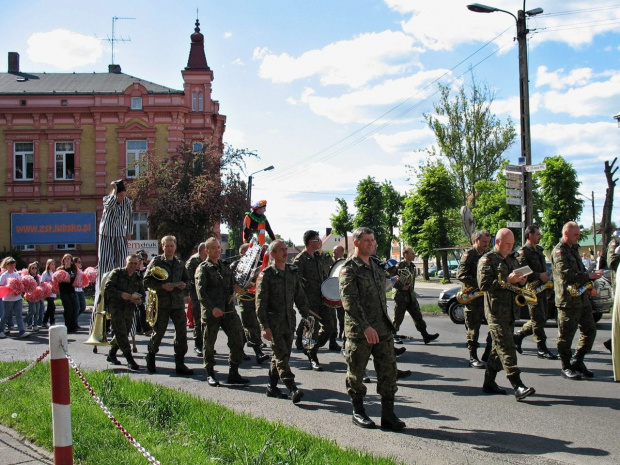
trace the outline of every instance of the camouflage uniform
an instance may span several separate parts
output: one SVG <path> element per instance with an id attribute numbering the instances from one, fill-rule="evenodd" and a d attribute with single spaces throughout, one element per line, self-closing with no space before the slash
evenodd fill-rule
<path id="1" fill-rule="evenodd" d="M 149 353 L 156 354 L 159 350 L 160 345 L 171 318 L 175 329 L 173 343 L 175 355 L 184 356 L 188 351 L 185 306 L 184 298 L 187 291 L 176 288 L 171 291 L 167 291 L 162 288 L 162 284 L 184 282 L 187 286 L 189 282 L 189 277 L 183 261 L 175 257 L 171 260 L 167 260 L 163 254 L 153 258 L 147 268 L 144 279 L 144 286 L 157 294 L 158 302 L 158 315 L 148 347 Z M 156 266 L 165 269 L 169 275 L 166 280 L 160 280 L 152 276 L 151 270 Z"/>
<path id="2" fill-rule="evenodd" d="M 125 268 L 118 268 L 111 271 L 104 288 L 104 301 L 111 318 L 112 327 L 114 328 L 114 336 L 110 344 L 113 347 L 120 348 L 122 354 L 131 353 L 131 347 L 128 336 L 132 326 L 136 305 L 130 301 L 122 299 L 121 294 L 126 293 L 132 294 L 137 293 L 141 295 L 143 302 L 146 296 L 141 274 L 135 271 L 130 277 Z"/>
<path id="3" fill-rule="evenodd" d="M 370 265 L 365 264 L 357 255 L 352 255 L 342 267 L 339 278 L 340 293 L 345 311 L 345 357 L 347 364 L 346 386 L 348 393 L 354 402 L 363 399 L 367 391 L 363 378 L 369 358 L 372 354 L 377 378 L 377 392 L 383 398 L 393 400 L 396 392 L 397 367 L 394 352 L 393 332 L 394 328 L 388 314 L 385 293 L 385 272 L 374 258 L 370 258 Z M 378 344 L 369 344 L 364 333 L 368 327 L 372 327 L 377 333 L 380 340 Z"/>
<path id="4" fill-rule="evenodd" d="M 538 343 L 545 342 L 547 338 L 544 329 L 548 316 L 547 290 L 537 294 L 537 305 L 528 305 L 530 320 L 525 323 L 520 331 L 522 337 L 533 335 L 534 340 Z M 541 286 L 540 274 L 547 272 L 546 263 L 546 259 L 542 247 L 538 245 L 533 245 L 526 243 L 519 251 L 517 255 L 517 259 L 520 266 L 528 266 L 532 269 L 533 273 L 528 276 L 528 284 L 537 280 Z"/>
<path id="5" fill-rule="evenodd" d="M 240 312 L 243 331 L 247 345 L 256 351 L 257 349 L 260 351 L 262 344 L 259 325 L 256 314 L 256 293 L 246 292 L 245 294 L 237 299 L 241 308 Z M 239 263 L 239 259 L 230 265 L 230 269 L 233 275 Z"/>
<path id="6" fill-rule="evenodd" d="M 271 344 L 273 354 L 269 370 L 269 378 L 275 384 L 279 378 L 291 389 L 295 377 L 290 368 L 289 364 L 296 321 L 294 303 L 303 319 L 308 318 L 308 303 L 301 285 L 301 280 L 297 268 L 292 265 L 286 265 L 285 270 L 280 270 L 273 264 L 263 270 L 257 279 L 256 303 L 258 320 L 263 330 L 270 329 L 273 337 Z"/>
<path id="7" fill-rule="evenodd" d="M 480 329 L 484 319 L 484 297 L 479 297 L 465 304 L 466 309 L 464 313 L 467 345 L 469 350 L 475 350 L 480 346 L 478 341 Z M 478 289 L 478 263 L 483 254 L 474 247 L 465 252 L 462 256 L 457 271 L 457 278 L 462 284 L 463 289 L 468 287 L 474 289 Z M 487 340 L 487 344 L 492 343 L 488 335 Z"/>
<path id="8" fill-rule="evenodd" d="M 321 285 L 327 277 L 324 269 L 323 262 L 320 256 L 311 256 L 308 252 L 304 250 L 294 258 L 293 264 L 298 267 L 302 280 L 303 289 L 308 301 L 310 310 L 319 315 L 320 319 L 315 326 L 314 334 L 313 338 L 317 341 L 317 348 L 323 346 L 330 338 L 335 329 L 335 310 L 324 304 L 321 291 Z M 303 331 L 303 324 L 300 324 L 297 329 L 297 337 L 300 338 Z"/>
<path id="9" fill-rule="evenodd" d="M 416 329 L 423 334 L 426 330 L 427 326 L 423 318 L 414 289 L 415 284 L 416 268 L 412 261 L 409 265 L 406 260 L 402 260 L 397 266 L 397 270 L 401 270 L 406 269 L 412 274 L 412 282 L 408 290 L 403 290 L 404 285 L 400 280 L 395 283 L 394 287 L 393 296 L 395 303 L 394 318 L 392 323 L 397 333 L 404 318 L 405 312 L 409 313 L 414 321 Z"/>
<path id="10" fill-rule="evenodd" d="M 498 279 L 500 272 L 503 281 L 507 282 L 508 277 L 514 269 L 518 268 L 518 261 L 512 254 L 504 258 L 497 250 L 486 253 L 478 262 L 478 283 L 480 290 L 484 291 L 484 302 L 485 316 L 489 325 L 489 329 L 493 342 L 493 348 L 487 363 L 487 370 L 497 374 L 503 367 L 511 382 L 520 375 L 520 370 L 517 365 L 517 359 L 516 350 L 513 338 L 515 315 L 518 310 L 515 300 L 515 293 L 500 286 Z"/>
<path id="11" fill-rule="evenodd" d="M 614 234 L 611 239 L 608 246 L 607 253 L 607 260 L 608 266 L 611 271 L 612 275 L 612 282 L 615 292 L 616 275 L 617 269 L 620 262 L 620 254 L 616 254 L 615 250 L 620 244 L 620 235 Z"/>
<path id="12" fill-rule="evenodd" d="M 578 244 L 572 247 L 562 240 L 554 248 L 551 256 L 554 277 L 555 303 L 557 308 L 558 336 L 557 340 L 558 354 L 564 360 L 571 358 L 571 344 L 578 328 L 582 332 L 577 345 L 577 352 L 584 355 L 591 350 L 596 336 L 596 325 L 593 318 L 591 303 L 586 292 L 576 297 L 571 296 L 567 289 L 568 284 L 579 287 L 590 281 L 578 251 Z"/>
<path id="13" fill-rule="evenodd" d="M 234 305 L 230 298 L 233 294 L 233 283 L 232 274 L 229 267 L 220 260 L 215 264 L 208 258 L 199 265 L 196 272 L 196 290 L 201 306 L 201 316 L 203 327 L 203 362 L 206 369 L 212 369 L 215 364 L 214 347 L 220 326 L 228 337 L 228 345 L 230 349 L 229 364 L 237 366 L 243 362 L 243 332 L 241 322 Z M 217 318 L 213 316 L 212 310 L 217 307 L 225 314 Z"/>
<path id="14" fill-rule="evenodd" d="M 202 351 L 203 343 L 202 337 L 201 316 L 200 303 L 196 292 L 195 277 L 195 273 L 198 266 L 203 261 L 198 253 L 196 253 L 189 258 L 185 265 L 189 278 L 189 286 L 188 284 L 189 293 L 192 305 L 192 314 L 194 321 L 193 335 L 194 341 L 194 347 L 198 350 Z"/>

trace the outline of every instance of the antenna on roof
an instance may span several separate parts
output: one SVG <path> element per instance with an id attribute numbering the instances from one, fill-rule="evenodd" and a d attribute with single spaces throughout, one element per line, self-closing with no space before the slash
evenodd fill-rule
<path id="1" fill-rule="evenodd" d="M 118 20 L 133 20 L 137 18 L 131 17 L 118 17 L 114 16 L 112 19 L 112 35 L 106 39 L 101 39 L 107 41 L 111 43 L 111 64 L 115 64 L 114 46 L 116 42 L 129 42 L 132 40 L 129 38 L 122 38 L 124 37 L 117 38 L 115 35 L 115 22 Z"/>

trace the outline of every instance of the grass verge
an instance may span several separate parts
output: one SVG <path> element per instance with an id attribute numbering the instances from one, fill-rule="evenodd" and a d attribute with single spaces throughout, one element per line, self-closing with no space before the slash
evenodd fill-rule
<path id="1" fill-rule="evenodd" d="M 428 304 L 426 305 L 422 305 L 421 304 L 420 309 L 422 313 L 434 313 L 441 314 L 442 310 L 439 308 L 437 304 Z"/>
<path id="2" fill-rule="evenodd" d="M 136 381 L 125 375 L 115 375 L 109 371 L 85 372 L 85 377 L 103 402 L 117 419 L 141 445 L 163 464 L 286 464 L 322 465 L 329 464 L 396 464 L 392 460 L 349 449 L 342 449 L 333 441 L 318 437 L 280 423 L 236 413 L 225 407 L 188 394 L 143 381 Z M 146 460 L 113 425 L 70 368 L 70 380 L 74 463 L 83 465 L 146 464 Z M 53 447 L 49 363 L 44 362 L 18 378 L 3 384 L 3 400 L 0 404 L 0 423 L 14 429 L 34 443 L 51 451 Z M 27 362 L 0 362 L 0 380 L 26 367 Z"/>

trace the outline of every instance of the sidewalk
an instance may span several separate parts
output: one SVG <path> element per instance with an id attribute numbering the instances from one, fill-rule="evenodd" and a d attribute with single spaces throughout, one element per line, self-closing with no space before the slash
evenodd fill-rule
<path id="1" fill-rule="evenodd" d="M 42 464 L 53 465 L 53 454 L 32 444 L 21 436 L 15 431 L 0 424 L 0 451 L 1 461 L 3 465 L 27 465 Z"/>

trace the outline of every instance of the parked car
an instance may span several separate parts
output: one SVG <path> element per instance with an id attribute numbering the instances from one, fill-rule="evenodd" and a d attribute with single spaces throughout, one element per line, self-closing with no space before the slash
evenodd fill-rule
<path id="1" fill-rule="evenodd" d="M 450 265 L 448 266 L 450 277 L 455 278 L 457 273 L 458 265 Z M 438 273 L 435 275 L 439 278 L 443 278 L 444 277 L 443 268 L 436 272 Z"/>
<path id="2" fill-rule="evenodd" d="M 608 313 L 613 306 L 614 296 L 612 285 L 608 279 L 604 277 L 594 281 L 594 286 L 596 290 L 596 297 L 590 297 L 590 301 L 593 309 L 593 314 L 595 322 L 599 321 L 604 313 Z M 458 286 L 443 291 L 439 296 L 438 301 L 438 305 L 443 312 L 447 314 L 454 323 L 459 324 L 464 324 L 464 315 L 465 305 L 460 303 L 456 299 L 456 294 L 462 288 Z M 554 291 L 546 292 L 548 297 L 549 319 L 556 319 L 557 313 L 554 298 Z M 528 307 L 525 306 L 521 308 L 521 319 L 529 319 Z"/>
<path id="3" fill-rule="evenodd" d="M 436 275 L 437 271 L 437 267 L 433 265 L 434 266 L 429 267 L 428 270 L 429 277 L 434 277 Z"/>

